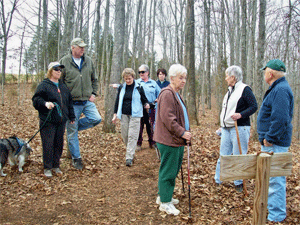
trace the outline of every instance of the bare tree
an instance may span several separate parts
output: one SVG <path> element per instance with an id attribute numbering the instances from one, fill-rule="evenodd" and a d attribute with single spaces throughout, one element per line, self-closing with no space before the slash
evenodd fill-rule
<path id="1" fill-rule="evenodd" d="M 108 75 L 108 79 L 106 83 L 111 83 L 109 82 L 115 83 L 119 82 L 119 78 L 122 71 L 122 67 L 123 63 L 122 64 L 124 45 L 125 23 L 125 0 L 116 0 L 115 11 L 115 17 L 114 38 L 115 42 L 114 43 L 113 53 L 112 66 L 112 72 L 110 78 Z M 116 98 L 116 90 L 107 87 L 105 91 L 105 118 L 103 127 L 103 131 L 108 133 L 109 132 L 115 132 L 115 125 L 111 121 L 113 116 L 114 106 L 114 102 Z"/>
<path id="2" fill-rule="evenodd" d="M 5 76 L 6 64 L 7 54 L 7 50 L 9 35 L 10 30 L 13 18 L 13 15 L 14 13 L 17 8 L 18 0 L 13 0 L 11 7 L 11 9 L 7 14 L 5 10 L 6 5 L 4 4 L 4 0 L 0 0 L 1 14 L 0 19 L 1 17 L 1 23 L 3 39 L 2 59 L 2 105 L 4 105 L 4 90 Z"/>

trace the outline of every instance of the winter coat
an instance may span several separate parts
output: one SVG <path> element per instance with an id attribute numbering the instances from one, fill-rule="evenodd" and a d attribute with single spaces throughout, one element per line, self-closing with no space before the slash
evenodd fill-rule
<path id="1" fill-rule="evenodd" d="M 73 59 L 71 54 L 68 54 L 60 60 L 60 63 L 65 66 L 62 72 L 62 79 L 63 81 L 69 89 L 73 97 L 73 101 L 84 101 L 89 100 L 92 94 L 96 95 L 98 90 L 98 82 L 97 77 L 95 73 L 93 63 L 90 57 L 84 55 L 80 58 L 82 59 L 81 68 L 79 68 Z"/>
<path id="2" fill-rule="evenodd" d="M 49 110 L 45 105 L 46 102 L 51 102 L 56 103 L 59 105 L 61 112 L 61 116 L 57 108 L 58 107 L 54 107 L 51 113 L 49 122 L 55 124 L 64 123 L 68 120 L 75 121 L 75 117 L 72 99 L 72 97 L 68 89 L 64 83 L 60 80 L 58 88 L 50 79 L 46 78 L 39 84 L 33 97 L 32 96 L 33 105 L 39 113 L 39 118 L 43 121 L 45 121 L 49 112 Z"/>
<path id="3" fill-rule="evenodd" d="M 186 145 L 186 140 L 182 136 L 186 130 L 185 127 L 185 122 L 183 109 L 181 103 L 172 87 L 170 85 L 165 88 L 161 90 L 158 99 L 156 113 L 156 121 L 154 135 L 154 141 L 168 146 L 177 147 Z M 182 102 L 183 102 L 182 98 L 180 97 Z"/>
<path id="4" fill-rule="evenodd" d="M 265 94 L 257 119 L 257 131 L 259 136 L 259 140 L 262 144 L 264 139 L 265 139 L 270 143 L 280 146 L 286 147 L 290 146 L 292 137 L 292 121 L 293 115 L 294 99 L 293 94 L 291 88 L 285 78 L 286 77 L 282 77 L 275 81 L 269 88 Z"/>

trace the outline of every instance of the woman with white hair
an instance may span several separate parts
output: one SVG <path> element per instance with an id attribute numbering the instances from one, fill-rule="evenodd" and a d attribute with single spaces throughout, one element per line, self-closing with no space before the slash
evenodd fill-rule
<path id="1" fill-rule="evenodd" d="M 159 171 L 158 190 L 159 188 L 158 196 L 155 202 L 160 205 L 159 209 L 169 214 L 177 215 L 181 212 L 173 205 L 179 203 L 179 200 L 172 198 L 174 190 L 176 177 L 181 167 L 185 145 L 191 140 L 191 135 L 187 110 L 179 91 L 183 89 L 186 83 L 187 71 L 185 67 L 179 64 L 174 64 L 169 68 L 170 85 L 162 89 L 158 98 L 156 117 L 156 122 L 154 134 L 154 138 L 161 155 L 161 163 Z"/>
<path id="2" fill-rule="evenodd" d="M 257 109 L 257 103 L 254 95 L 250 87 L 242 82 L 243 78 L 242 73 L 242 69 L 238 66 L 233 65 L 226 69 L 225 74 L 225 79 L 228 85 L 228 91 L 225 95 L 223 100 L 222 109 L 220 116 L 220 120 L 221 128 L 216 132 L 221 135 L 220 156 L 225 155 L 239 155 L 239 149 L 237 140 L 237 136 L 235 128 L 235 121 L 237 121 L 238 130 L 242 149 L 242 154 L 247 154 L 249 138 L 250 138 L 250 117 Z M 220 175 L 220 157 L 217 162 L 215 177 L 215 181 L 217 184 L 221 184 Z M 242 180 L 235 180 L 234 182 L 237 191 L 241 192 L 243 189 L 243 184 Z"/>

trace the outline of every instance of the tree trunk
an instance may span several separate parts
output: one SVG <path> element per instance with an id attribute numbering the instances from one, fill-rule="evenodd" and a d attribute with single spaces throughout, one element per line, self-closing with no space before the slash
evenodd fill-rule
<path id="1" fill-rule="evenodd" d="M 139 0 L 138 6 L 137 9 L 135 28 L 133 34 L 133 38 L 132 57 L 131 65 L 134 70 L 137 69 L 134 67 L 136 67 L 135 63 L 136 57 L 136 45 L 139 32 L 138 30 L 139 24 L 140 13 L 142 6 L 143 1 L 141 0 Z"/>
<path id="2" fill-rule="evenodd" d="M 207 90 L 206 94 L 207 98 L 207 105 L 208 109 L 211 109 L 211 50 L 210 27 L 211 26 L 210 19 L 210 0 L 208 0 L 208 4 L 207 5 L 207 0 L 204 0 L 204 8 L 206 16 L 207 23 L 206 26 L 206 35 L 207 41 L 206 39 L 207 53 L 206 69 L 207 77 L 206 79 L 207 83 Z"/>
<path id="3" fill-rule="evenodd" d="M 115 42 L 114 43 L 113 53 L 112 66 L 112 71 L 110 79 L 106 83 L 115 83 L 119 81 L 119 78 L 122 71 L 122 67 L 123 63 L 122 64 L 124 44 L 125 26 L 125 0 L 116 0 L 115 13 L 115 17 L 114 38 Z M 110 132 L 115 132 L 115 125 L 111 122 L 113 115 L 114 109 L 114 105 L 117 93 L 115 89 L 110 88 L 106 88 L 105 99 L 105 118 L 103 127 L 103 131 L 107 133 Z"/>
<path id="4" fill-rule="evenodd" d="M 247 74 L 247 23 L 246 25 L 247 17 L 247 5 L 246 0 L 241 0 L 242 12 L 242 17 L 241 42 L 241 67 L 243 71 L 243 78 L 244 82 L 248 83 Z"/>
<path id="5" fill-rule="evenodd" d="M 46 71 L 49 63 L 47 47 L 48 47 L 48 0 L 43 0 L 43 26 L 42 41 L 43 47 L 42 51 L 43 53 L 44 71 Z"/>
<path id="6" fill-rule="evenodd" d="M 195 45 L 194 41 L 195 35 L 195 30 L 194 7 L 194 0 L 188 0 L 187 2 L 186 13 L 186 22 L 185 45 L 185 64 L 188 71 L 187 82 L 187 91 L 186 96 L 188 96 L 187 101 L 187 106 L 189 110 L 189 119 L 191 124 L 197 124 L 198 126 L 198 119 L 196 105 L 196 100 L 195 69 Z"/>
<path id="7" fill-rule="evenodd" d="M 266 32 L 266 26 L 265 22 L 266 12 L 266 0 L 260 0 L 259 17 L 259 33 L 257 51 L 257 60 L 256 65 L 257 63 L 257 68 L 262 68 L 264 64 L 265 60 L 264 59 L 265 48 Z M 263 93 L 263 81 L 264 83 L 263 77 L 265 77 L 261 74 L 264 72 L 258 71 L 259 74 L 255 76 L 254 94 L 255 94 L 257 100 L 258 106 L 259 109 L 261 104 L 262 103 Z M 257 122 L 256 124 L 257 118 L 257 113 L 255 113 L 254 116 L 254 129 L 256 132 L 257 128 Z M 255 137 L 257 137 L 257 133 L 255 133 Z"/>

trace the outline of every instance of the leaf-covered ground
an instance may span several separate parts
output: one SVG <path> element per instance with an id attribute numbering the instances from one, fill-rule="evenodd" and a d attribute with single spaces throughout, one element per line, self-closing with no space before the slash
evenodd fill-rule
<path id="1" fill-rule="evenodd" d="M 43 175 L 41 140 L 39 133 L 30 144 L 34 151 L 24 167 L 24 173 L 19 173 L 15 167 L 5 166 L 6 177 L 0 177 L 0 224 L 145 224 L 186 224 L 188 220 L 187 169 L 186 152 L 183 165 L 185 189 L 185 194 L 182 190 L 181 176 L 178 177 L 175 190 L 175 197 L 180 200 L 178 208 L 181 212 L 177 217 L 160 212 L 155 202 L 157 190 L 157 184 L 159 164 L 155 151 L 148 148 L 146 141 L 141 152 L 137 152 L 134 164 L 131 168 L 125 167 L 125 148 L 121 138 L 119 126 L 116 134 L 106 134 L 102 132 L 102 123 L 96 127 L 80 133 L 80 145 L 85 167 L 84 171 L 77 171 L 72 166 L 64 151 L 61 161 L 62 177 L 55 176 L 51 179 L 47 179 Z M 214 183 L 215 165 L 219 155 L 219 145 L 220 139 L 214 132 L 218 128 L 217 121 L 218 114 L 214 111 L 207 111 L 205 116 L 200 117 L 200 126 L 193 127 L 193 145 L 191 149 L 191 181 L 192 219 L 194 224 L 252 224 L 254 189 L 254 180 L 247 180 L 247 185 L 249 196 L 245 198 L 242 193 L 236 192 L 231 182 L 226 182 L 217 188 Z M 0 138 L 6 138 L 14 135 L 27 140 L 38 130 L 38 122 L 37 111 L 32 107 L 30 85 L 22 87 L 21 105 L 17 106 L 16 85 L 5 85 L 5 105 L 1 106 L 0 117 Z M 300 224 L 300 188 L 299 141 L 294 139 L 290 150 L 293 154 L 293 174 L 287 178 L 287 217 L 285 221 L 277 224 Z M 251 140 L 249 154 L 260 150 L 259 144 Z M 97 106 L 103 117 L 103 100 L 97 99 Z"/>

